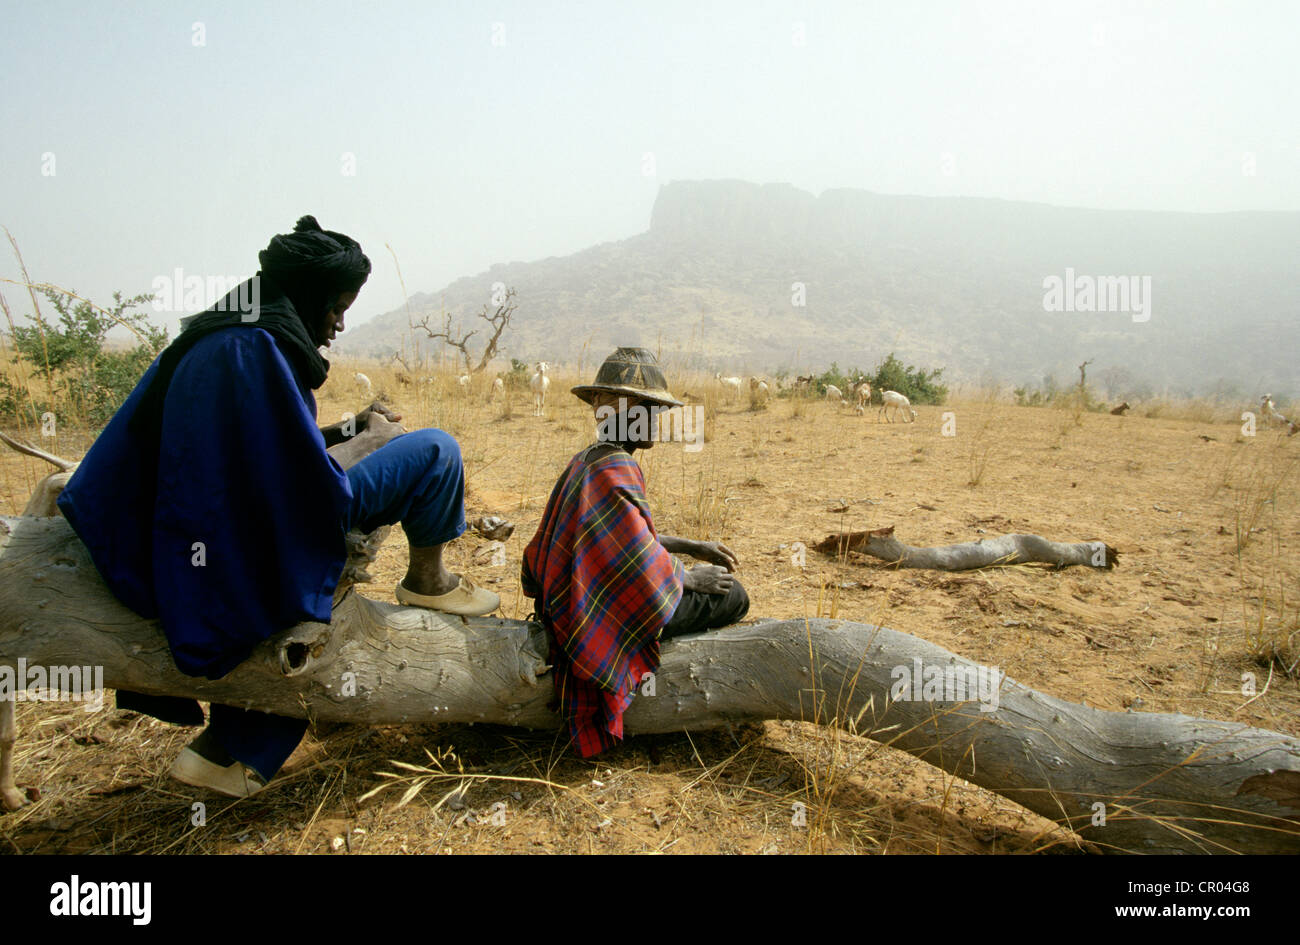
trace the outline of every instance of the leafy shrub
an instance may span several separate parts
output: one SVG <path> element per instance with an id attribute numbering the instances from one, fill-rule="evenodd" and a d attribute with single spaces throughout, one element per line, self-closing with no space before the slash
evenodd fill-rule
<path id="1" fill-rule="evenodd" d="M 943 404 L 948 396 L 948 387 L 938 382 L 944 369 L 938 368 L 929 371 L 912 366 L 906 366 L 891 352 L 869 378 L 874 392 L 892 390 L 904 395 L 914 404 Z"/>
<path id="2" fill-rule="evenodd" d="M 818 396 L 824 396 L 828 385 L 835 385 L 845 397 L 849 398 L 857 383 L 866 380 L 872 387 L 874 400 L 879 401 L 879 391 L 892 390 L 903 394 L 914 404 L 943 404 L 948 394 L 948 387 L 937 382 L 944 371 L 941 367 L 928 371 L 912 366 L 906 366 L 891 353 L 872 373 L 854 367 L 842 372 L 835 361 L 826 372 L 814 378 L 813 385 Z"/>
<path id="3" fill-rule="evenodd" d="M 503 377 L 504 386 L 510 390 L 524 390 L 529 389 L 531 378 L 534 371 L 533 366 L 528 363 L 515 358 L 511 358 L 511 368 Z"/>
<path id="4" fill-rule="evenodd" d="M 816 393 L 820 396 L 824 396 L 829 386 L 835 386 L 847 397 L 849 393 L 850 383 L 849 375 L 842 374 L 836 362 L 832 362 L 830 368 L 820 375 L 815 376 L 813 384 Z"/>
<path id="5" fill-rule="evenodd" d="M 13 342 L 20 355 L 62 400 L 62 408 L 95 426 L 104 424 L 122 404 L 151 362 L 167 343 L 167 332 L 150 324 L 145 313 L 132 310 L 153 298 L 146 294 L 127 299 L 114 292 L 112 308 L 102 309 L 68 291 L 46 288 L 41 290 L 57 313 L 57 323 L 36 312 L 31 316 L 32 325 L 14 327 Z M 31 412 L 31 402 L 7 379 L 0 388 L 0 411 L 12 419 Z M 104 345 L 109 331 L 120 324 L 134 331 L 139 343 L 127 350 L 105 350 Z M 42 404 L 37 411 L 52 407 Z"/>
<path id="6" fill-rule="evenodd" d="M 1061 392 L 1055 377 L 1051 375 L 1045 375 L 1039 387 L 1032 387 L 1028 385 L 1012 389 L 1017 405 L 1031 407 L 1052 405 L 1060 398 Z"/>

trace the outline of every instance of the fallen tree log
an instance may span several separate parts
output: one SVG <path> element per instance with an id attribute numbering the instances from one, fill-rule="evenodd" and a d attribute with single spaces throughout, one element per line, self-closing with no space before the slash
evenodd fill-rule
<path id="1" fill-rule="evenodd" d="M 1109 570 L 1118 564 L 1118 551 L 1101 541 L 1073 543 L 1054 542 L 1033 534 L 1013 534 L 946 546 L 920 547 L 908 545 L 893 537 L 894 526 L 872 530 L 833 534 L 812 546 L 814 550 L 839 557 L 852 550 L 884 560 L 897 567 L 957 571 L 1004 565 L 1035 563 L 1050 564 L 1059 569 L 1073 565 L 1080 565 Z"/>
<path id="2" fill-rule="evenodd" d="M 75 461 L 70 461 L 49 453 L 22 441 L 17 440 L 0 431 L 0 441 L 20 453 L 38 458 L 55 465 L 61 471 L 49 475 L 39 481 L 22 513 L 23 516 L 47 517 L 58 514 L 56 501 L 79 463 Z"/>
<path id="3" fill-rule="evenodd" d="M 897 748 L 1013 800 L 1109 850 L 1137 852 L 1300 852 L 1300 740 L 1272 731 L 1172 714 L 1112 713 L 1065 702 L 1016 683 L 915 636 L 839 620 L 770 621 L 666 642 L 651 696 L 644 687 L 624 718 L 628 734 L 711 728 L 738 721 L 790 719 L 838 726 Z M 545 634 L 537 624 L 491 618 L 465 619 L 344 594 L 331 624 L 304 623 L 261 645 L 248 660 L 218 682 L 178 673 L 156 623 L 141 619 L 112 598 L 65 519 L 0 518 L 0 665 L 101 665 L 107 687 L 190 697 L 299 717 L 355 723 L 485 722 L 539 729 L 556 729 Z M 962 692 L 963 677 L 976 688 Z"/>

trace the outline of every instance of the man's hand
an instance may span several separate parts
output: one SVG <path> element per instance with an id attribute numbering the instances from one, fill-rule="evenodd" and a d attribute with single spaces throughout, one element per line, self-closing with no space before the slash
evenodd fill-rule
<path id="1" fill-rule="evenodd" d="M 739 564 L 737 556 L 726 546 L 717 542 L 699 541 L 694 543 L 693 549 L 688 552 L 691 556 L 701 561 L 720 566 L 728 572 L 734 572 Z"/>
<path id="2" fill-rule="evenodd" d="M 739 564 L 737 556 L 726 546 L 716 542 L 698 541 L 660 534 L 659 539 L 664 548 L 671 553 L 688 555 L 700 561 L 720 566 L 729 572 L 735 571 Z"/>
<path id="3" fill-rule="evenodd" d="M 373 417 L 380 417 L 387 421 L 394 423 L 401 421 L 401 415 L 394 412 L 380 401 L 374 401 L 368 406 L 359 411 L 356 415 L 358 429 L 365 429 Z"/>
<path id="4" fill-rule="evenodd" d="M 339 464 L 345 470 L 407 431 L 398 422 L 401 417 L 379 402 L 375 402 L 348 420 L 325 427 L 321 431 L 327 450 Z"/>
<path id="5" fill-rule="evenodd" d="M 375 440 L 384 443 L 406 432 L 400 425 L 401 415 L 395 413 L 379 401 L 375 401 L 356 415 L 356 425 L 358 432 L 368 432 Z"/>
<path id="6" fill-rule="evenodd" d="M 706 564 L 698 564 L 684 572 L 683 587 L 687 590 L 692 590 L 703 593 L 721 595 L 728 594 L 736 581 L 725 567 Z"/>

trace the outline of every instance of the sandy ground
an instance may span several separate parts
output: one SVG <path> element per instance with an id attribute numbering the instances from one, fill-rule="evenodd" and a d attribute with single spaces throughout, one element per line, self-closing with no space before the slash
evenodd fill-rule
<path id="1" fill-rule="evenodd" d="M 1014 407 L 984 400 L 921 408 L 915 424 L 889 424 L 826 404 L 777 400 L 755 411 L 744 401 L 717 404 L 702 451 L 664 443 L 641 458 L 660 532 L 725 541 L 738 555 L 755 617 L 837 616 L 913 633 L 1052 695 L 1112 711 L 1174 712 L 1230 720 L 1300 735 L 1300 687 L 1259 654 L 1258 635 L 1296 661 L 1300 528 L 1295 489 L 1300 442 L 1267 430 L 1243 438 L 1237 424 Z M 1023 852 L 1076 850 L 1074 836 L 1011 802 L 889 748 L 801 723 L 773 722 L 702 734 L 640 737 L 593 761 L 577 761 L 553 735 L 479 726 L 340 727 L 312 732 L 270 790 L 240 803 L 195 794 L 165 776 L 166 766 L 193 733 L 128 713 L 24 702 L 19 707 L 18 779 L 38 800 L 19 812 L 0 816 L 0 852 Z M 446 382 L 403 386 L 389 378 L 389 396 L 409 427 L 440 425 L 460 438 L 467 468 L 469 514 L 501 514 L 517 524 L 505 567 L 473 566 L 471 553 L 484 542 L 467 534 L 453 546 L 451 562 L 503 594 L 503 615 L 522 618 L 531 608 L 519 592 L 518 555 L 535 528 L 555 475 L 591 435 L 590 414 L 566 392 L 574 378 L 556 377 L 545 418 L 533 417 L 527 393 L 515 393 L 510 417 L 477 386 L 467 395 Z M 945 544 L 1015 531 L 1066 541 L 1102 539 L 1120 550 L 1120 567 L 1112 572 L 1013 567 L 961 574 L 896 570 L 864 558 L 841 562 L 809 552 L 805 569 L 791 566 L 789 544 L 886 524 L 911 544 Z M 47 466 L 7 452 L 0 455 L 0 512 L 16 513 Z M 368 595 L 388 600 L 405 567 L 405 544 L 396 531 L 381 553 Z M 322 391 L 320 421 L 330 422 L 362 402 L 342 368 Z M 88 439 L 67 434 L 42 446 L 76 458 Z M 387 770 L 405 779 L 363 802 Z M 1243 674 L 1253 674 L 1261 696 L 1242 695 Z M 403 807 L 396 805 L 417 777 L 424 783 Z M 944 412 L 951 412 L 956 436 L 944 436 Z"/>

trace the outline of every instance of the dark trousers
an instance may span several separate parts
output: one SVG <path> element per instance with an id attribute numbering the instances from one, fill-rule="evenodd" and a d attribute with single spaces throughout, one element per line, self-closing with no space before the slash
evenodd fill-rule
<path id="1" fill-rule="evenodd" d="M 445 543 L 465 532 L 463 463 L 457 441 L 444 431 L 428 429 L 405 434 L 395 438 L 346 471 L 354 497 L 346 522 L 340 523 L 345 532 L 353 527 L 368 532 L 382 525 L 400 523 L 415 547 Z M 224 751 L 269 782 L 300 742 L 308 722 L 214 703 L 208 716 L 209 731 Z M 148 696 L 119 690 L 116 706 L 181 724 L 202 724 L 203 715 L 196 701 L 181 698 Z"/>
<path id="2" fill-rule="evenodd" d="M 746 616 L 750 603 L 747 593 L 739 581 L 734 581 L 730 591 L 724 595 L 685 590 L 677 609 L 660 634 L 660 640 L 701 632 L 734 624 Z"/>

